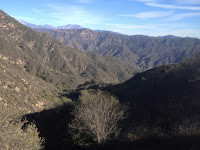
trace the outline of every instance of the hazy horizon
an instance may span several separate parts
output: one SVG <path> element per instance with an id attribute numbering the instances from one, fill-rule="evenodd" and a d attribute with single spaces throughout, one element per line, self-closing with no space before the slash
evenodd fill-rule
<path id="1" fill-rule="evenodd" d="M 200 0 L 167 0 L 120 0 L 116 1 L 112 0 L 107 1 L 97 0 L 76 0 L 72 1 L 56 0 L 45 0 L 41 1 L 37 0 L 31 1 L 33 0 L 27 1 L 23 0 L 19 1 L 10 0 L 1 3 L 1 9 L 16 19 L 25 21 L 32 24 L 41 25 L 48 24 L 54 26 L 59 26 L 71 24 L 76 24 L 81 26 L 87 28 L 94 30 L 105 30 L 117 32 L 128 35 L 137 35 L 160 36 L 171 35 L 183 37 L 193 37 L 200 38 Z"/>

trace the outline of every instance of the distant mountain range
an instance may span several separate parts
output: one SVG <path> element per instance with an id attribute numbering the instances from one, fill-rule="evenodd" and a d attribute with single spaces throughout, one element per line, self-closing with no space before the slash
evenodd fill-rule
<path id="1" fill-rule="evenodd" d="M 85 29 L 56 30 L 50 29 L 34 29 L 37 31 L 45 33 L 49 35 L 65 45 L 84 51 L 91 53 L 99 54 L 105 56 L 113 56 L 121 59 L 127 62 L 137 66 L 142 69 L 147 69 L 155 67 L 160 65 L 172 63 L 176 63 L 183 59 L 187 57 L 189 58 L 199 53 L 200 53 L 200 39 L 187 37 L 185 38 L 178 37 L 171 35 L 157 37 L 153 37 L 141 35 L 134 35 L 130 36 L 111 32 L 107 31 L 102 31 L 98 32 L 88 29 L 84 28 Z"/>
<path id="2" fill-rule="evenodd" d="M 46 24 L 44 25 L 37 25 L 28 23 L 21 20 L 18 20 L 19 22 L 28 27 L 38 29 L 82 29 L 83 27 L 79 25 L 74 24 L 70 24 L 61 26 L 55 27 L 51 25 Z"/>
<path id="3" fill-rule="evenodd" d="M 113 56 L 121 59 L 126 62 L 134 65 L 138 67 L 143 70 L 149 69 L 160 65 L 172 63 L 176 63 L 185 58 L 190 58 L 195 55 L 200 53 L 200 39 L 194 38 L 188 38 L 190 37 L 183 38 L 171 35 L 153 37 L 141 35 L 134 35 L 130 36 L 110 31 L 98 30 L 94 31 L 86 28 L 79 28 L 78 29 L 79 25 L 66 27 L 66 26 L 54 28 L 54 27 L 47 25 L 42 27 L 23 23 L 27 26 L 32 28 L 36 31 L 45 33 L 49 35 L 60 42 L 65 45 L 73 48 L 91 53 L 99 54 L 105 56 Z M 69 29 L 67 30 L 58 30 L 60 29 Z"/>
<path id="4" fill-rule="evenodd" d="M 45 33 L 49 35 L 60 42 L 65 45 L 73 48 L 91 53 L 99 54 L 105 56 L 113 56 L 123 60 L 124 61 L 132 64 L 138 67 L 143 70 L 149 69 L 160 65 L 172 63 L 176 63 L 185 58 L 189 58 L 199 53 L 200 53 L 200 39 L 194 38 L 188 38 L 190 37 L 183 38 L 172 35 L 153 37 L 142 35 L 134 35 L 130 36 L 110 31 L 102 30 L 92 30 L 85 28 L 83 28 L 78 25 L 70 25 L 58 27 L 54 27 L 50 25 L 39 26 L 27 23 L 20 22 L 29 27 L 30 27 L 36 31 Z M 64 30 L 58 30 L 60 29 L 66 29 Z"/>

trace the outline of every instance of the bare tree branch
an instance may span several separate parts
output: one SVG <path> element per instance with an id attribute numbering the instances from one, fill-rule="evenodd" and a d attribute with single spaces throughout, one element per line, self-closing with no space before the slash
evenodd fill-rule
<path id="1" fill-rule="evenodd" d="M 107 140 L 112 136 L 117 136 L 120 130 L 118 126 L 118 122 L 123 119 L 125 111 L 126 111 L 126 107 L 121 104 L 120 103 L 116 98 L 104 92 L 100 91 L 82 91 L 81 96 L 78 103 L 75 107 L 73 114 L 75 118 L 69 126 L 72 137 L 75 142 L 80 145 L 86 145 L 89 143 L 89 139 L 93 138 L 93 141 L 97 141 L 99 144 L 104 142 Z"/>

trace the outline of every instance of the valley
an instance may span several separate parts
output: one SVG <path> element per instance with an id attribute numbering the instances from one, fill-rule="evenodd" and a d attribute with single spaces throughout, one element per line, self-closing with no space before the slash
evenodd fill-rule
<path id="1" fill-rule="evenodd" d="M 200 96 L 199 92 L 200 88 L 200 39 L 187 37 L 185 38 L 173 36 L 162 36 L 154 37 L 142 35 L 132 35 L 130 36 L 107 31 L 94 31 L 80 26 L 70 27 L 65 26 L 56 28 L 32 25 L 21 21 L 21 23 L 4 12 L 0 10 L 0 120 L 0 132 L 0 149 L 43 149 L 47 150 L 64 149 L 139 149 L 143 150 L 160 149 L 191 149 L 198 150 L 200 146 L 198 141 L 200 138 L 200 117 L 199 113 L 200 103 Z M 23 138 L 27 139 L 26 148 L 23 144 Z M 15 135 L 14 131 L 19 131 Z"/>

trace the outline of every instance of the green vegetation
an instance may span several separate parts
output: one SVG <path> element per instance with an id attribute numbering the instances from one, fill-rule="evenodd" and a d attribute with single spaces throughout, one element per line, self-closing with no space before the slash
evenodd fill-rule
<path id="1" fill-rule="evenodd" d="M 3 103 L 0 103 L 0 149 L 5 150 L 28 150 L 26 149 L 38 150 L 42 148 L 43 139 L 40 138 L 36 127 L 35 124 L 32 123 L 25 126 L 26 122 L 27 121 L 21 121 L 21 116 L 23 113 L 15 106 L 10 106 Z"/>

